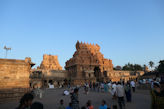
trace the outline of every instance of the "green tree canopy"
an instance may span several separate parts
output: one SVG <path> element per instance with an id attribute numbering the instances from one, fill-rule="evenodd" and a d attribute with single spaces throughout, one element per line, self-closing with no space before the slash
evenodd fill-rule
<path id="1" fill-rule="evenodd" d="M 134 64 L 134 65 L 129 63 L 127 64 L 125 64 L 125 67 L 124 65 L 122 69 L 125 70 L 131 71 L 144 70 L 142 66 L 138 64 Z"/>
<path id="2" fill-rule="evenodd" d="M 149 65 L 151 68 L 154 66 L 154 62 L 152 61 L 151 62 L 150 60 Z"/>
<path id="3" fill-rule="evenodd" d="M 157 69 L 158 72 L 160 73 L 164 73 L 164 60 L 161 60 L 159 63 L 159 65 Z"/>

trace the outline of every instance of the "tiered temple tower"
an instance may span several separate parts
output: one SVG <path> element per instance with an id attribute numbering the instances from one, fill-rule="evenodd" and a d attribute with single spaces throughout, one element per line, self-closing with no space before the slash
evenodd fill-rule
<path id="1" fill-rule="evenodd" d="M 76 84 L 82 83 L 86 81 L 101 81 L 105 78 L 108 78 L 109 76 L 109 72 L 113 71 L 113 67 L 112 60 L 108 59 L 105 59 L 103 54 L 100 51 L 100 47 L 99 45 L 84 43 L 77 41 L 76 46 L 76 50 L 72 58 L 66 62 L 65 70 L 66 69 L 68 71 L 70 79 Z"/>
<path id="2" fill-rule="evenodd" d="M 59 63 L 58 60 L 58 56 L 54 55 L 50 55 L 44 54 L 43 56 L 43 60 L 40 66 L 40 69 L 49 70 L 62 70 L 62 68 Z"/>

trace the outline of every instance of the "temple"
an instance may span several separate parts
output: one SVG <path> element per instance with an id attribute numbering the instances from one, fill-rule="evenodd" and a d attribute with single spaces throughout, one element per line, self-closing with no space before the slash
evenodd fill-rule
<path id="1" fill-rule="evenodd" d="M 37 67 L 37 69 L 32 69 L 31 72 L 30 77 L 30 81 L 31 87 L 36 88 L 44 87 L 48 87 L 49 82 L 50 83 L 55 85 L 56 87 L 58 82 L 62 83 L 65 79 L 66 77 L 67 79 L 67 72 L 66 70 L 62 70 L 62 68 L 60 64 L 59 65 L 58 56 L 56 55 L 52 55 L 44 54 L 43 57 L 43 59 L 40 65 L 40 66 Z"/>
<path id="2" fill-rule="evenodd" d="M 69 73 L 68 75 L 71 79 L 73 81 L 77 83 L 82 83 L 87 80 L 94 81 L 101 81 L 105 79 L 108 79 L 109 75 L 110 74 L 108 73 L 113 71 L 113 67 L 112 60 L 104 58 L 104 56 L 100 51 L 100 46 L 96 44 L 81 43 L 78 41 L 77 40 L 76 46 L 76 50 L 72 58 L 66 62 L 66 64 L 65 68 L 68 72 Z"/>
<path id="3" fill-rule="evenodd" d="M 35 88 L 48 87 L 49 84 L 53 84 L 55 86 L 68 85 L 66 84 L 75 85 L 84 85 L 85 82 L 105 82 L 110 80 L 113 81 L 127 81 L 131 79 L 136 79 L 145 73 L 144 72 L 144 71 L 124 71 L 118 68 L 117 70 L 113 70 L 113 67 L 112 60 L 104 58 L 104 56 L 100 51 L 100 46 L 96 44 L 92 44 L 84 43 L 77 41 L 76 46 L 76 50 L 72 58 L 65 62 L 65 70 L 63 70 L 58 61 L 58 56 L 54 55 L 50 55 L 44 54 L 43 56 L 43 60 L 40 65 L 36 69 L 32 69 L 32 66 L 36 64 L 31 62 L 31 58 L 28 57 L 24 59 L 26 60 L 8 59 L 0 59 L 0 81 L 4 81 L 0 83 L 0 102 L 8 101 L 8 100 L 20 98 L 24 93 L 29 91 L 30 87 Z M 145 72 L 147 70 L 145 67 Z"/>
<path id="4" fill-rule="evenodd" d="M 85 82 L 105 81 L 110 81 L 108 80 L 116 81 L 120 81 L 121 79 L 128 80 L 131 78 L 135 78 L 138 76 L 136 75 L 131 75 L 135 72 L 131 71 L 114 71 L 113 68 L 112 60 L 104 58 L 104 56 L 100 51 L 100 46 L 96 44 L 92 44 L 84 43 L 77 41 L 76 46 L 76 50 L 74 54 L 73 53 L 73 57 L 66 62 L 65 69 L 66 69 L 68 73 L 68 77 L 74 85 L 75 84 L 82 84 Z"/>

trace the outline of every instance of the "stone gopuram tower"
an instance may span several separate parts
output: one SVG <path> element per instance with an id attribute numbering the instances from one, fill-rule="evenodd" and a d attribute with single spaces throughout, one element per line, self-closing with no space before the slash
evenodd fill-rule
<path id="1" fill-rule="evenodd" d="M 66 64 L 65 68 L 68 72 L 70 74 L 68 74 L 70 79 L 73 84 L 83 84 L 84 82 L 103 81 L 109 80 L 109 73 L 113 71 L 113 67 L 112 60 L 108 59 L 105 59 L 103 54 L 100 51 L 100 46 L 96 44 L 96 45 L 93 44 L 79 43 L 79 41 L 77 41 L 76 46 L 76 50 L 72 58 L 66 62 Z"/>
<path id="2" fill-rule="evenodd" d="M 40 66 L 40 69 L 51 70 L 62 70 L 62 68 L 59 63 L 58 60 L 58 56 L 54 55 L 50 55 L 44 54 L 43 56 L 43 60 Z"/>

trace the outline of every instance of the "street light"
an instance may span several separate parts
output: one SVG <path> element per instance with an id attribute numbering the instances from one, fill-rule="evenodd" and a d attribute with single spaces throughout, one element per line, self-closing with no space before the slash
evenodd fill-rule
<path id="1" fill-rule="evenodd" d="M 7 48 L 5 45 L 4 48 L 6 51 L 5 58 L 7 58 L 7 53 L 10 49 L 11 51 L 11 48 Z"/>

